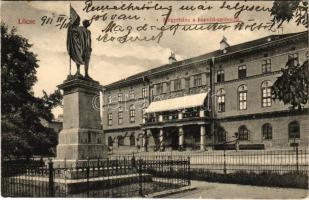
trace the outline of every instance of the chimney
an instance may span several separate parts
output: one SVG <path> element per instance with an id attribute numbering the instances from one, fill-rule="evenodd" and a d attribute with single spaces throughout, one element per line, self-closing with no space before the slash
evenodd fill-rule
<path id="1" fill-rule="evenodd" d="M 171 64 L 177 61 L 175 57 L 175 53 L 171 52 L 171 54 L 169 58 L 169 64 Z"/>
<path id="2" fill-rule="evenodd" d="M 224 35 L 222 39 L 220 42 L 220 50 L 224 50 L 222 51 L 226 52 L 226 48 L 230 46 L 227 42 L 227 39 Z"/>

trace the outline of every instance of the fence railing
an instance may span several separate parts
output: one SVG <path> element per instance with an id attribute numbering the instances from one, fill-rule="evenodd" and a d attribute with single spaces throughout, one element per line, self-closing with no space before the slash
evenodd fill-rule
<path id="1" fill-rule="evenodd" d="M 2 164 L 1 190 L 3 196 L 8 197 L 140 197 L 152 193 L 168 189 L 172 189 L 190 185 L 190 161 L 187 159 L 168 159 L 164 158 L 156 160 L 129 158 L 124 157 L 116 159 L 99 160 L 94 164 L 90 162 L 84 166 L 80 167 L 54 167 L 54 163 L 50 161 L 46 164 L 39 163 L 28 165 L 17 163 L 6 163 Z"/>
<path id="2" fill-rule="evenodd" d="M 176 159 L 182 159 L 189 156 L 190 160 L 191 168 L 195 168 L 218 172 L 219 173 L 232 173 L 236 171 L 261 172 L 273 172 L 282 174 L 283 173 L 293 172 L 304 173 L 308 174 L 309 170 L 309 155 L 308 150 L 304 149 L 296 149 L 294 150 L 277 150 L 267 151 L 263 150 L 255 151 L 219 151 L 197 152 L 155 152 L 139 153 L 134 155 L 141 158 L 150 159 L 156 159 L 160 158 L 165 157 Z M 128 154 L 126 155 L 110 155 L 111 158 L 116 158 L 119 156 L 125 156 L 129 158 L 132 157 L 132 154 Z"/>

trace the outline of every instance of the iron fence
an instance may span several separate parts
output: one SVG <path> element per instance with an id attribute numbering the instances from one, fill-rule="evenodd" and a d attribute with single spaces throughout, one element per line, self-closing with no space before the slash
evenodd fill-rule
<path id="1" fill-rule="evenodd" d="M 168 159 L 165 157 L 155 160 L 135 158 L 135 157 L 128 158 L 124 157 L 116 159 L 99 160 L 95 162 L 87 162 L 85 166 L 73 167 L 54 167 L 54 163 L 51 160 L 46 164 L 27 165 L 18 163 L 3 163 L 2 168 L 1 187 L 2 195 L 6 197 L 140 197 L 152 193 L 164 190 L 177 188 L 190 185 L 190 161 L 187 159 Z"/>
<path id="2" fill-rule="evenodd" d="M 191 166 L 194 169 L 201 169 L 218 173 L 233 173 L 237 171 L 243 171 L 259 173 L 264 172 L 272 172 L 281 174 L 293 172 L 309 174 L 309 157 L 308 150 L 295 148 L 290 150 L 274 150 L 268 151 L 264 150 L 246 151 L 238 151 L 234 150 L 228 151 L 217 151 L 195 152 L 151 152 L 134 154 L 139 158 L 154 159 L 165 157 L 176 159 L 181 159 L 189 157 Z M 128 154 L 126 155 L 110 155 L 111 158 L 116 158 L 120 156 L 125 156 L 129 158 L 133 156 L 133 154 Z"/>

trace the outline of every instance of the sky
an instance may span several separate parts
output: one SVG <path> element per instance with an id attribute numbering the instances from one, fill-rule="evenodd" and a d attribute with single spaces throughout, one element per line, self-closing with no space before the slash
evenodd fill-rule
<path id="1" fill-rule="evenodd" d="M 99 81 L 101 85 L 105 85 L 143 71 L 163 65 L 168 63 L 168 58 L 173 51 L 176 55 L 176 59 L 181 60 L 201 55 L 218 49 L 222 37 L 225 36 L 229 44 L 233 45 L 267 36 L 273 34 L 290 33 L 304 31 L 304 27 L 295 25 L 297 24 L 293 21 L 289 23 L 284 23 L 283 28 L 274 32 L 262 29 L 254 31 L 246 30 L 236 31 L 232 29 L 212 31 L 178 31 L 174 36 L 169 31 L 165 33 L 158 44 L 154 41 L 146 42 L 129 42 L 121 44 L 117 42 L 107 42 L 97 41 L 96 39 L 111 20 L 109 18 L 105 21 L 99 20 L 93 22 L 89 28 L 92 36 L 92 50 L 89 73 L 92 78 Z M 56 21 L 59 15 L 64 15 L 69 16 L 69 9 L 70 3 L 82 19 L 90 19 L 95 15 L 101 15 L 105 13 L 109 17 L 113 14 L 121 15 L 122 14 L 139 16 L 140 20 L 125 20 L 119 19 L 114 21 L 119 25 L 125 28 L 129 26 L 135 27 L 146 23 L 149 25 L 162 25 L 163 17 L 160 15 L 167 14 L 166 10 L 160 10 L 155 11 L 152 9 L 141 11 L 115 11 L 111 10 L 102 12 L 86 12 L 82 10 L 85 6 L 85 1 L 46 1 L 15 1 L 1 1 L 1 20 L 11 27 L 16 26 L 18 33 L 28 39 L 33 46 L 31 50 L 37 54 L 39 67 L 37 71 L 38 80 L 33 89 L 36 96 L 42 96 L 42 89 L 49 93 L 53 92 L 66 78 L 69 73 L 69 58 L 66 48 L 66 29 L 60 29 L 56 25 Z M 159 3 L 163 8 L 173 8 L 169 19 L 180 18 L 186 18 L 190 19 L 203 18 L 219 18 L 223 17 L 234 18 L 235 10 L 219 9 L 223 2 L 221 1 L 198 1 L 192 2 L 164 1 Z M 247 23 L 251 20 L 258 23 L 267 23 L 271 18 L 269 12 L 243 11 L 238 17 L 238 19 Z M 180 11 L 178 8 L 183 5 L 196 6 L 201 5 L 214 7 L 208 10 Z M 93 1 L 93 5 L 99 6 L 129 4 L 129 1 Z M 264 6 L 266 9 L 272 6 L 272 1 L 249 1 L 241 4 L 252 6 Z M 155 35 L 152 31 L 139 32 L 133 29 L 131 35 L 142 37 Z M 41 25 L 45 16 L 54 18 L 52 24 Z M 134 5 L 155 5 L 156 2 L 141 1 L 137 3 L 135 0 Z M 109 36 L 119 36 L 124 35 L 126 31 L 122 32 L 117 32 L 109 33 Z M 62 113 L 62 108 L 57 108 L 52 111 L 56 116 Z M 20 24 L 24 20 L 25 21 L 33 20 L 34 24 Z M 72 61 L 72 72 L 74 75 L 76 67 Z M 237 3 L 229 1 L 228 4 L 233 5 Z"/>

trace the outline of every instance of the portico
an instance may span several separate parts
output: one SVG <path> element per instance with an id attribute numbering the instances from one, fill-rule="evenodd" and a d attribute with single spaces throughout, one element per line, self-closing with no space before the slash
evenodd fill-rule
<path id="1" fill-rule="evenodd" d="M 182 151 L 188 149 L 198 149 L 203 151 L 206 150 L 206 137 L 207 133 L 206 128 L 209 124 L 209 116 L 206 103 L 207 92 L 199 94 L 152 102 L 146 110 L 145 113 L 144 123 L 142 125 L 145 134 L 152 135 L 156 141 L 157 146 L 156 150 L 162 151 L 169 150 L 177 150 Z M 144 150 L 147 147 L 147 142 L 145 142 Z"/>

